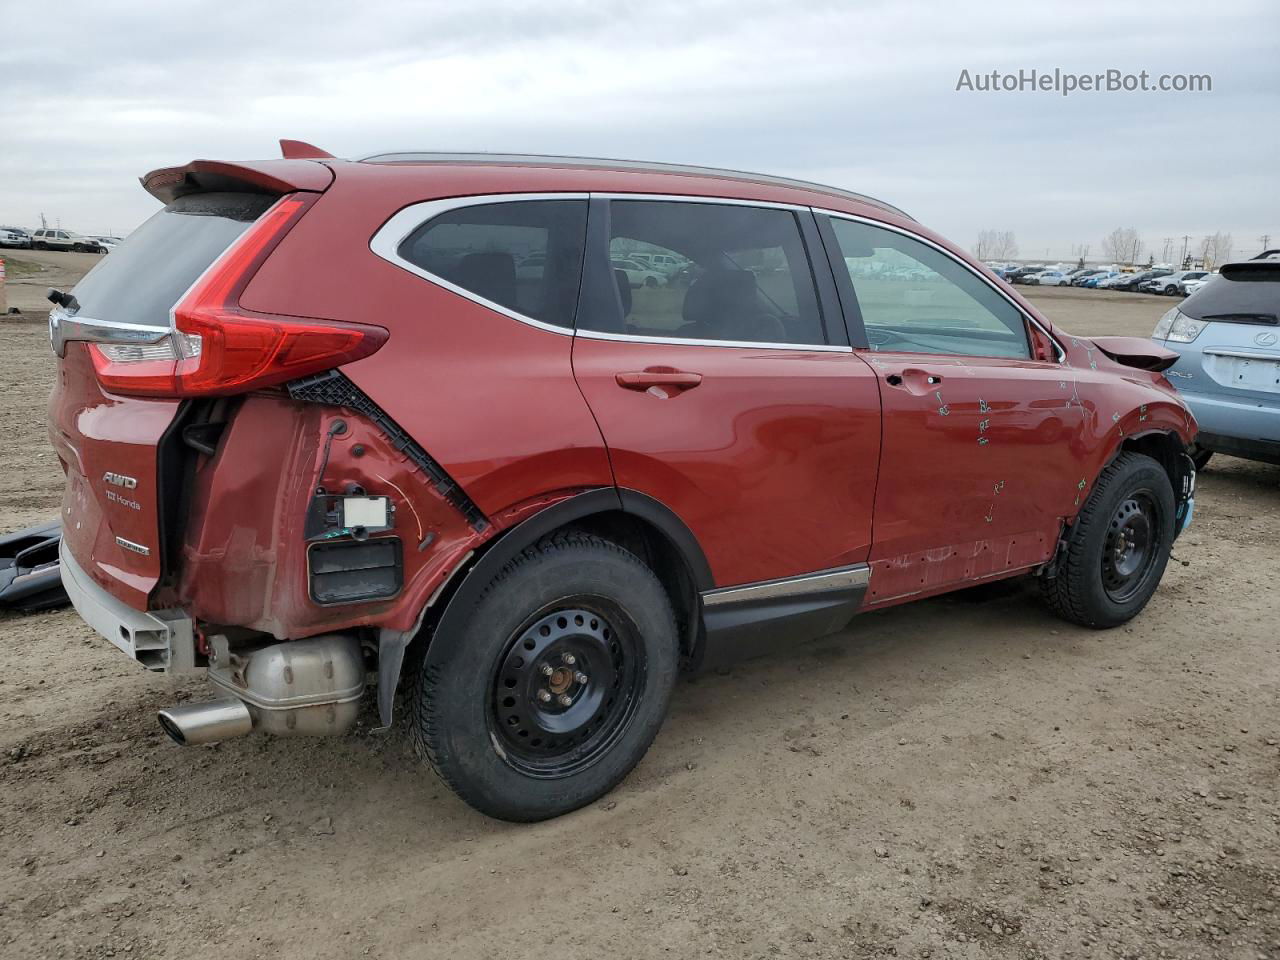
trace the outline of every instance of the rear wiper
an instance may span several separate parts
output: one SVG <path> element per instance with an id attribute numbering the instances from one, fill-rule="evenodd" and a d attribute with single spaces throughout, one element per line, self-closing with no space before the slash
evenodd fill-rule
<path id="1" fill-rule="evenodd" d="M 1233 313 L 1209 314 L 1204 315 L 1199 319 L 1206 321 L 1249 322 L 1273 325 L 1280 325 L 1280 320 L 1275 313 L 1265 313 L 1237 312 Z"/>
<path id="2" fill-rule="evenodd" d="M 72 313 L 78 312 L 80 305 L 76 299 L 72 294 L 63 292 L 54 288 L 49 288 L 47 292 L 47 299 L 51 302 L 64 308 L 67 312 Z"/>

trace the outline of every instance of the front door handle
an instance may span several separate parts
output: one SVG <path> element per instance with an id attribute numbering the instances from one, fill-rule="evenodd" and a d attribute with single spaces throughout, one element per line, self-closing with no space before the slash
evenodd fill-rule
<path id="1" fill-rule="evenodd" d="M 639 371 L 617 373 L 615 379 L 619 386 L 630 390 L 645 391 L 655 387 L 669 387 L 678 390 L 692 389 L 702 383 L 702 375 L 697 373 L 666 369 L 653 368 Z"/>

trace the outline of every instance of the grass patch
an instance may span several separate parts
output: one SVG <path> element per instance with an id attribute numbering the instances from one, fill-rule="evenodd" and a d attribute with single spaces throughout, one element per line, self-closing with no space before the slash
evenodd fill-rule
<path id="1" fill-rule="evenodd" d="M 6 280 L 20 279 L 37 275 L 45 270 L 45 266 L 41 263 L 9 257 L 0 252 L 0 259 L 5 260 Z"/>

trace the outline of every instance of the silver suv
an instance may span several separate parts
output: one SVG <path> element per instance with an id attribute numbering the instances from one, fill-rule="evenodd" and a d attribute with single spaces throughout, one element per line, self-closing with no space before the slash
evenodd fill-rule
<path id="1" fill-rule="evenodd" d="M 94 238 L 84 236 L 69 230 L 44 228 L 34 231 L 32 238 L 32 245 L 34 249 L 40 250 L 47 249 L 70 250 L 77 252 L 90 252 L 101 253 L 106 252 L 106 247 Z"/>

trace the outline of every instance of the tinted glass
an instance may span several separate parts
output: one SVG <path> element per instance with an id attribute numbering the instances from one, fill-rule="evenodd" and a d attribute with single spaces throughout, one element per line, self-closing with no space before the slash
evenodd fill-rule
<path id="1" fill-rule="evenodd" d="M 1280 323 L 1280 267 L 1268 262 L 1225 266 L 1221 275 L 1212 278 L 1179 305 L 1178 309 L 1186 315 L 1198 320 L 1274 324 Z"/>
<path id="2" fill-rule="evenodd" d="M 699 340 L 810 345 L 826 344 L 810 266 L 794 213 L 785 210 L 707 203 L 621 200 L 610 202 L 609 258 L 618 295 L 614 300 L 617 308 L 582 319 L 582 328 L 642 336 L 683 338 Z M 635 254 L 668 257 L 667 263 L 643 263 L 632 258 Z"/>
<path id="3" fill-rule="evenodd" d="M 925 244 L 898 233 L 858 222 L 832 218 L 831 224 L 852 283 L 871 349 L 876 350 L 970 356 L 1030 357 L 1024 318 L 1019 310 L 957 261 Z"/>
<path id="4" fill-rule="evenodd" d="M 167 323 L 170 310 L 213 261 L 277 199 L 273 196 L 254 194 L 212 193 L 181 197 L 148 220 L 102 260 L 73 288 L 80 305 L 79 316 L 112 321 L 159 324 Z"/>
<path id="5" fill-rule="evenodd" d="M 580 281 L 586 222 L 586 202 L 578 200 L 531 200 L 469 206 L 447 212 L 420 227 L 401 244 L 399 254 L 410 262 L 477 297 L 542 322 L 571 328 Z"/>

